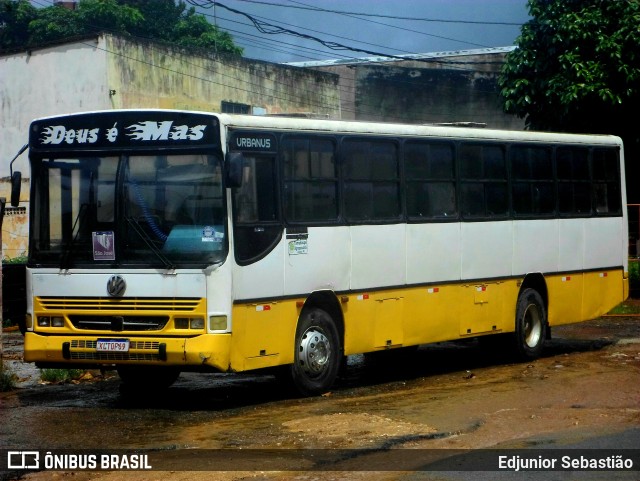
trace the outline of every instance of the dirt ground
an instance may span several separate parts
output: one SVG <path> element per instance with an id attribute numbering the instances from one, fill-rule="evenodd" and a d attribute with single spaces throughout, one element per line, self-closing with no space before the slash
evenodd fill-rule
<path id="1" fill-rule="evenodd" d="M 317 398 L 289 399 L 267 392 L 279 389 L 271 380 L 240 380 L 238 386 L 223 383 L 225 387 L 204 387 L 203 374 L 182 375 L 165 404 L 153 405 L 152 414 L 138 406 L 124 406 L 117 393 L 117 379 L 111 377 L 80 381 L 74 395 L 62 390 L 61 397 L 102 394 L 99 416 L 117 411 L 108 432 L 85 435 L 75 432 L 65 433 L 66 446 L 105 447 L 120 445 L 110 434 L 115 429 L 131 448 L 176 449 L 374 449 L 371 458 L 341 460 L 328 472 L 307 471 L 304 465 L 277 472 L 258 470 L 214 472 L 170 470 L 159 472 L 38 472 L 22 477 L 28 481 L 63 480 L 146 480 L 180 481 L 189 479 L 310 481 L 335 479 L 364 480 L 416 479 L 417 472 L 361 471 L 362 463 L 393 463 L 393 449 L 410 450 L 501 448 L 558 447 L 580 443 L 599 436 L 611 436 L 640 427 L 640 317 L 611 316 L 584 323 L 555 328 L 542 358 L 527 364 L 514 363 L 498 353 L 488 353 L 474 343 L 464 345 L 449 343 L 423 347 L 405 359 L 373 362 L 359 355 L 351 359 L 335 390 Z M 58 386 L 41 386 L 23 370 L 22 388 L 0 396 L 8 422 L 30 431 L 28 438 L 53 443 L 50 431 L 60 435 L 61 424 L 51 419 L 52 409 L 19 410 L 26 405 L 47 405 L 44 391 Z M 91 407 L 57 399 L 55 413 L 64 415 L 69 426 L 82 423 L 93 424 Z M 162 433 L 155 432 L 147 416 L 157 416 L 163 414 Z M 102 382 L 101 391 L 88 391 L 85 386 Z M 436 474 L 422 475 L 419 479 L 442 479 Z M 246 395 L 257 397 L 255 402 L 246 403 Z M 5 436 L 8 425 L 0 431 Z"/>

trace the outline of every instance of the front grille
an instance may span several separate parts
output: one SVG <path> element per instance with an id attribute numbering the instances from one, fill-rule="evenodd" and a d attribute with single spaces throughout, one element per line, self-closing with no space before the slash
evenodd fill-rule
<path id="1" fill-rule="evenodd" d="M 119 298 L 117 299 L 105 297 L 77 298 L 79 297 L 58 297 L 47 296 L 37 298 L 43 310 L 81 310 L 128 311 L 172 311 L 187 312 L 194 311 L 198 306 L 201 300 L 200 298 L 182 298 L 178 299 L 156 298 Z"/>
<path id="2" fill-rule="evenodd" d="M 169 320 L 169 316 L 107 316 L 85 315 L 72 314 L 68 316 L 70 321 L 76 329 L 86 330 L 109 331 L 150 331 L 163 329 Z"/>
<path id="3" fill-rule="evenodd" d="M 139 350 L 158 350 L 160 343 L 155 341 L 141 341 L 129 340 L 130 349 Z M 70 344 L 70 348 L 81 349 L 97 349 L 97 340 L 72 340 Z"/>
<path id="4" fill-rule="evenodd" d="M 160 359 L 159 354 L 145 353 L 119 353 L 75 352 L 70 352 L 70 359 L 77 360 L 89 360 L 112 361 L 125 361 L 129 360 L 136 361 L 159 361 Z"/>
<path id="5" fill-rule="evenodd" d="M 130 351 L 126 353 L 110 352 L 100 352 L 70 351 L 70 359 L 77 360 L 123 361 L 129 360 L 136 361 L 161 361 L 159 351 L 160 343 L 151 341 L 140 341 L 130 340 Z M 96 349 L 97 341 L 93 340 L 72 340 L 70 344 L 70 349 Z M 150 352 L 130 352 L 135 350 L 142 351 L 152 351 Z"/>

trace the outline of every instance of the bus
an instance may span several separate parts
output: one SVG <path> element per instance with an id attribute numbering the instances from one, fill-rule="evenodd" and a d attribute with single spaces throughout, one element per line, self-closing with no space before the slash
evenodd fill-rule
<path id="1" fill-rule="evenodd" d="M 87 112 L 37 119 L 29 126 L 30 219 L 24 359 L 41 367 L 114 369 L 126 387 L 168 388 L 182 372 L 274 372 L 286 377 L 301 395 L 316 395 L 330 390 L 347 356 L 464 339 L 490 339 L 524 360 L 538 358 L 554 326 L 596 318 L 624 300 L 628 294 L 627 226 L 623 144 L 618 137 L 452 127 L 236 115 L 152 109 Z"/>

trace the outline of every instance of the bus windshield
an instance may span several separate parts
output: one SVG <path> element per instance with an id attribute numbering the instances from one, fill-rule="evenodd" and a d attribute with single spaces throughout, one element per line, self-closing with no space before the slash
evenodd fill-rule
<path id="1" fill-rule="evenodd" d="M 203 267 L 224 261 L 228 248 L 226 229 L 226 205 L 222 181 L 222 163 L 218 157 L 204 154 L 138 155 L 126 156 L 43 158 L 33 160 L 34 181 L 33 194 L 32 240 L 30 244 L 30 261 L 32 265 L 55 266 L 60 268 L 122 266 L 173 268 L 180 267 Z"/>

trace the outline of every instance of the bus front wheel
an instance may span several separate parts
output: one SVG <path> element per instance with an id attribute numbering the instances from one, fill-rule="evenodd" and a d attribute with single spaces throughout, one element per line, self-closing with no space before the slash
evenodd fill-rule
<path id="1" fill-rule="evenodd" d="M 342 352 L 338 330 L 331 316 L 324 310 L 317 308 L 310 308 L 302 313 L 296 329 L 294 363 L 290 368 L 291 378 L 294 386 L 301 395 L 306 396 L 321 394 L 327 391 L 333 384 L 339 371 Z"/>
<path id="2" fill-rule="evenodd" d="M 521 360 L 531 360 L 539 357 L 542 352 L 546 336 L 547 326 L 546 310 L 543 299 L 537 291 L 528 287 L 522 291 L 518 298 L 516 312 L 516 321 L 514 337 L 516 354 Z"/>

